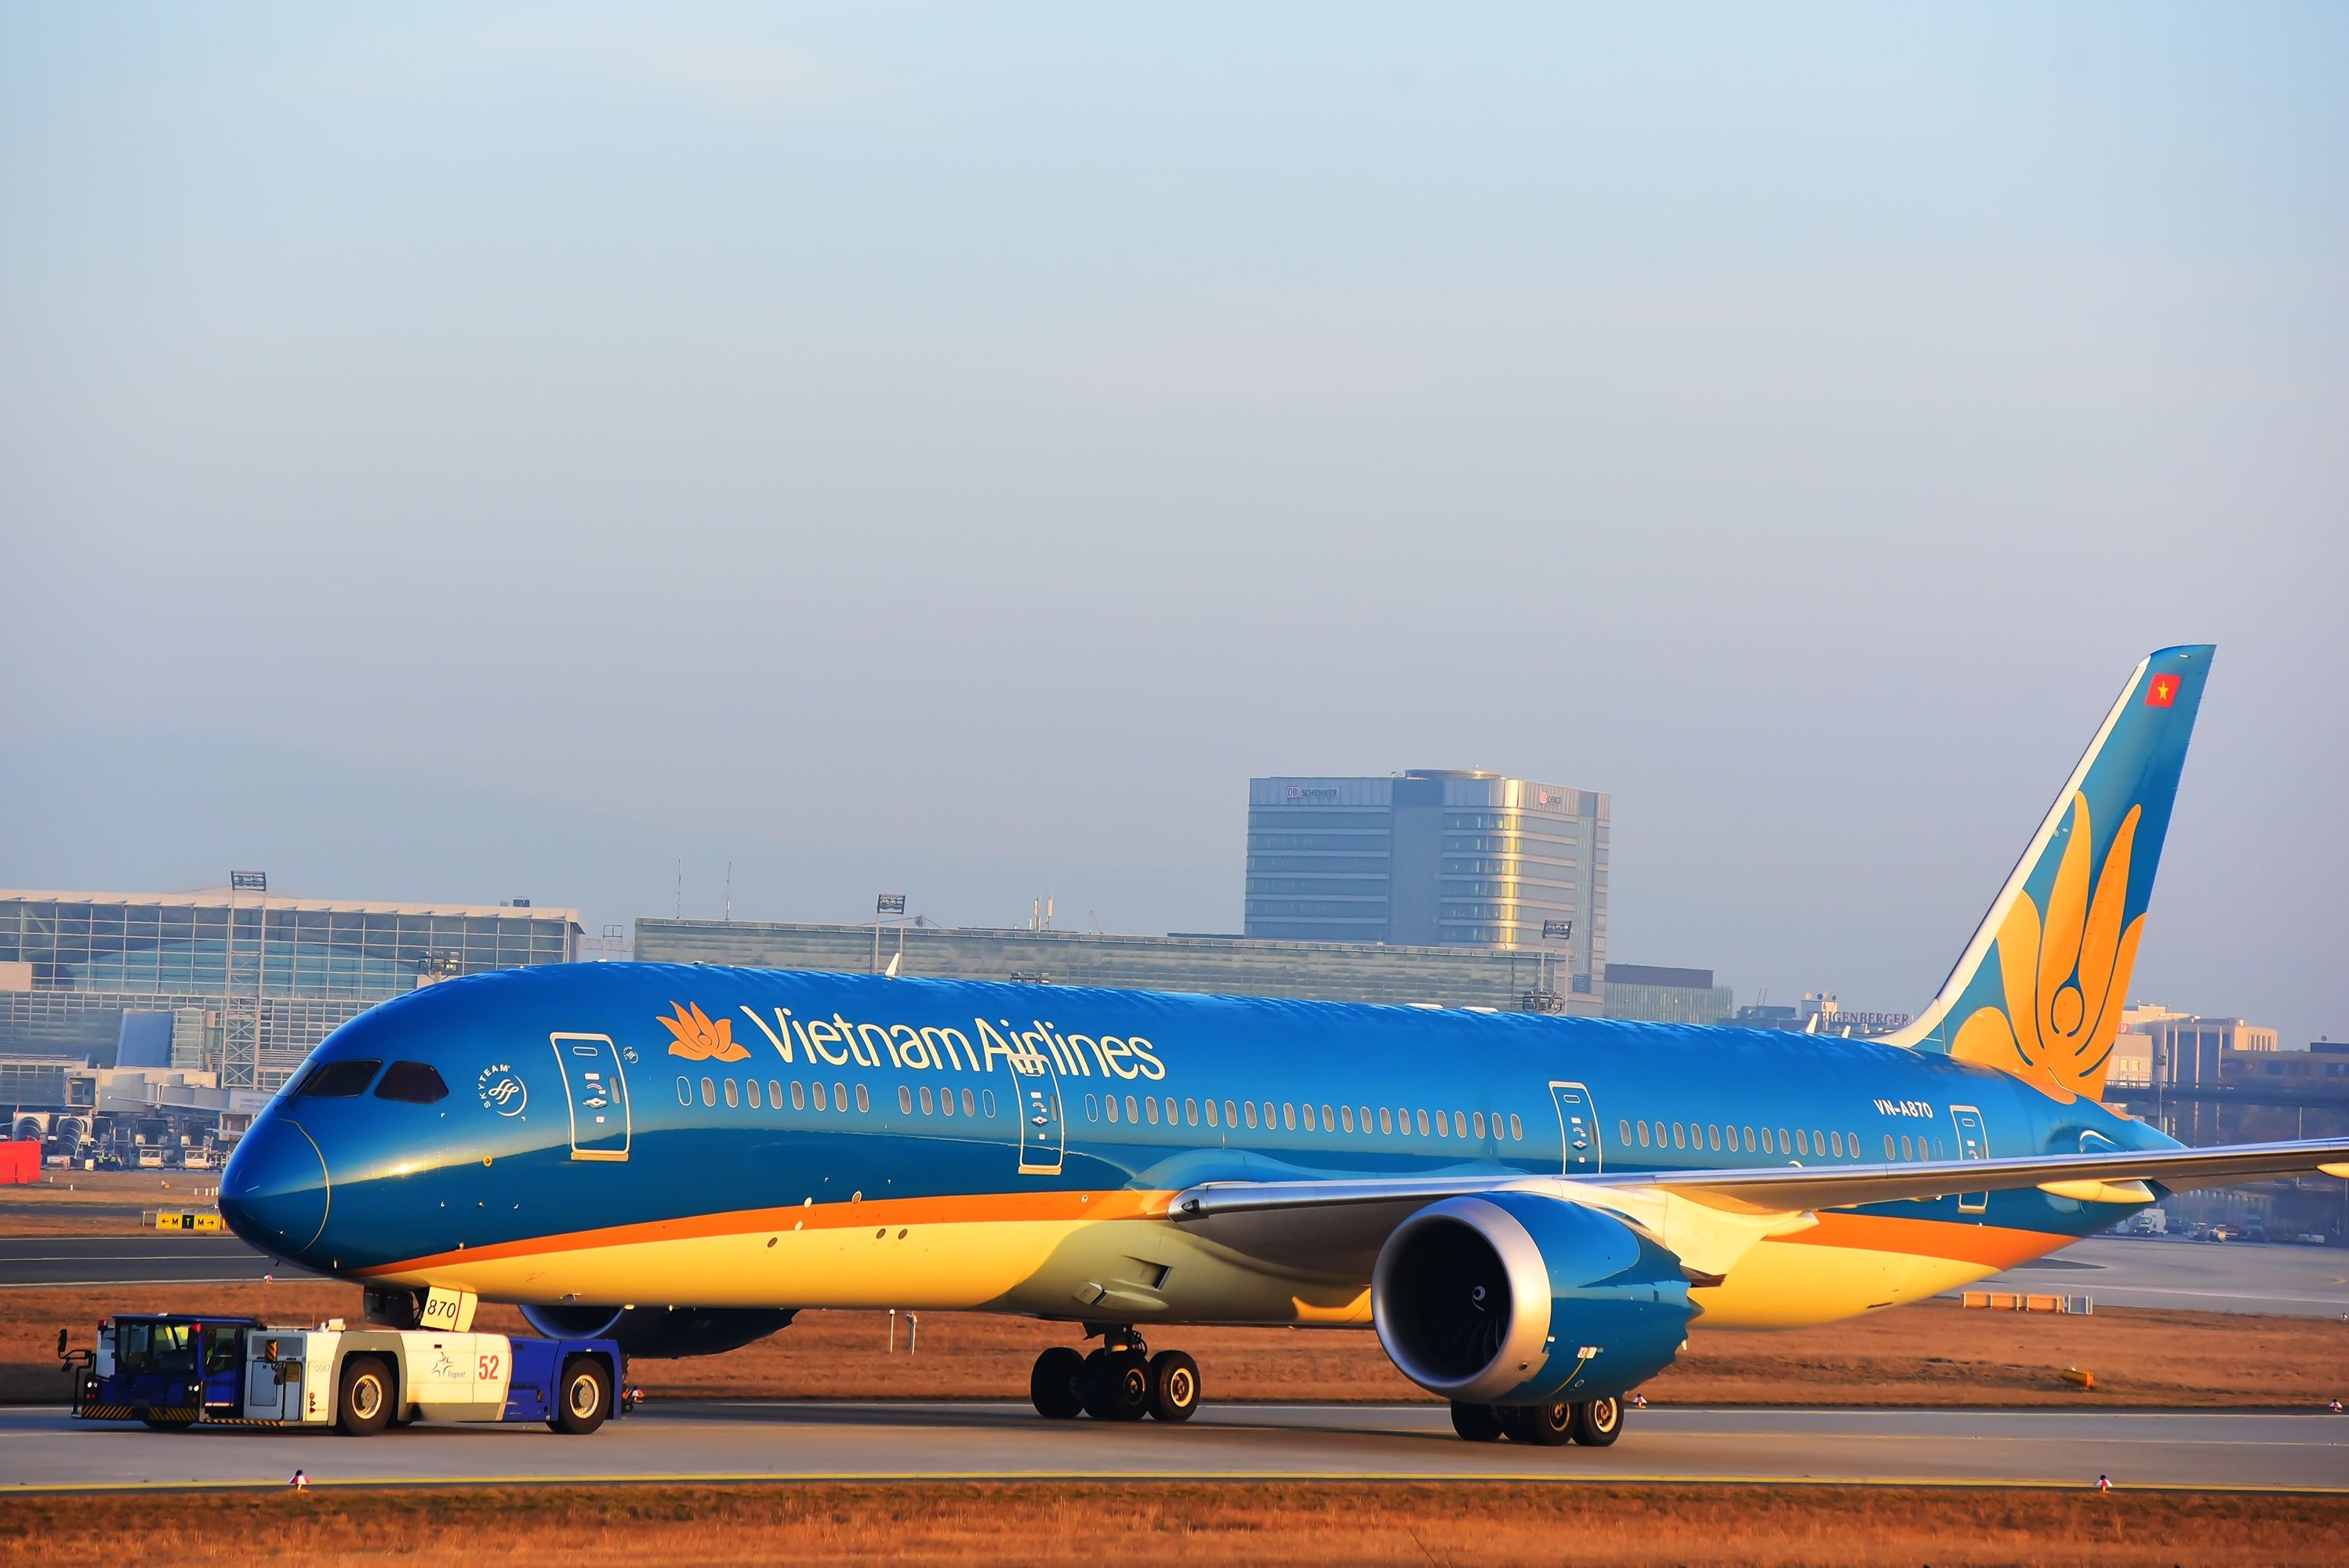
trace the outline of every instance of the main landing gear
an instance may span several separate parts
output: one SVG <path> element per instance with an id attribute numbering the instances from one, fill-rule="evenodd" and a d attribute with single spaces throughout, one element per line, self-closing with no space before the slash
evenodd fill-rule
<path id="1" fill-rule="evenodd" d="M 1152 1355 L 1141 1336 L 1129 1328 L 1106 1330 L 1103 1347 L 1084 1354 L 1071 1346 L 1053 1346 L 1040 1355 L 1031 1372 L 1030 1398 L 1039 1414 L 1053 1419 L 1071 1419 L 1082 1413 L 1099 1420 L 1134 1421 L 1147 1416 L 1164 1422 L 1186 1421 L 1199 1407 L 1201 1386 L 1198 1366 L 1186 1353 L 1169 1350 Z"/>
<path id="2" fill-rule="evenodd" d="M 1621 1435 L 1624 1407 L 1619 1398 L 1607 1397 L 1581 1402 L 1555 1401 L 1537 1405 L 1496 1406 L 1454 1402 L 1451 1408 L 1454 1430 L 1467 1441 L 1490 1442 L 1501 1438 L 1535 1446 L 1559 1446 L 1571 1441 L 1592 1447 L 1610 1446 Z"/>

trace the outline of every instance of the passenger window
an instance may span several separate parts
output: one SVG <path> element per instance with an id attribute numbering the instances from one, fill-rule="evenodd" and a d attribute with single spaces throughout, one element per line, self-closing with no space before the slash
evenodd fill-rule
<path id="1" fill-rule="evenodd" d="M 1140 1121 L 1139 1108 L 1135 1097 L 1129 1095 L 1125 1097 L 1124 1107 L 1126 1119 L 1129 1123 Z"/>
<path id="2" fill-rule="evenodd" d="M 753 1078 L 746 1081 L 745 1091 L 750 1106 L 754 1109 L 761 1108 L 761 1088 L 760 1080 Z"/>
<path id="3" fill-rule="evenodd" d="M 1263 1124 L 1267 1130 L 1271 1130 L 1276 1124 L 1277 1110 L 1273 1102 L 1262 1102 Z"/>
<path id="4" fill-rule="evenodd" d="M 1236 1127 L 1239 1124 L 1237 1113 L 1237 1107 L 1233 1100 L 1227 1099 L 1222 1102 L 1224 1120 L 1226 1127 Z"/>
<path id="5" fill-rule="evenodd" d="M 996 1113 L 996 1102 L 991 1088 L 981 1091 L 980 1103 L 986 1116 L 992 1118 Z M 970 1113 L 970 1091 L 967 1089 L 963 1091 L 966 1115 Z"/>
<path id="6" fill-rule="evenodd" d="M 1466 1114 L 1456 1110 L 1452 1113 L 1452 1119 L 1454 1135 L 1464 1140 L 1468 1135 L 1468 1127 Z"/>
<path id="7" fill-rule="evenodd" d="M 1749 1126 L 1743 1129 L 1743 1147 L 1747 1152 L 1755 1151 L 1756 1146 L 1754 1130 Z"/>
<path id="8" fill-rule="evenodd" d="M 1516 1113 L 1511 1113 L 1509 1119 L 1510 1137 L 1513 1141 L 1521 1141 L 1523 1138 L 1522 1127 L 1519 1116 Z"/>
<path id="9" fill-rule="evenodd" d="M 1088 1123 L 1099 1120 L 1100 1107 L 1098 1099 L 1095 1095 L 1088 1093 L 1084 1099 L 1085 1114 Z M 948 1091 L 948 1099 L 951 1099 L 951 1091 Z"/>
<path id="10" fill-rule="evenodd" d="M 1888 1133 L 1884 1137 L 1885 1158 L 1888 1162 L 1895 1159 L 1895 1147 L 1893 1136 Z"/>
<path id="11" fill-rule="evenodd" d="M 1773 1145 L 1771 1130 L 1765 1127 L 1761 1130 L 1760 1136 L 1761 1150 L 1765 1153 L 1773 1151 Z"/>
<path id="12" fill-rule="evenodd" d="M 820 1080 L 810 1080 L 811 1101 L 813 1109 L 818 1111 L 824 1111 L 827 1108 L 824 1087 Z"/>
<path id="13" fill-rule="evenodd" d="M 1154 1097 L 1144 1100 L 1147 1122 L 1155 1126 L 1160 1120 L 1158 1103 Z"/>
<path id="14" fill-rule="evenodd" d="M 1382 1134 L 1392 1135 L 1392 1128 L 1390 1109 L 1381 1106 L 1377 1112 L 1377 1130 Z"/>
<path id="15" fill-rule="evenodd" d="M 1786 1130 L 1781 1128 L 1777 1134 L 1778 1151 L 1782 1156 L 1793 1152 L 1794 1145 L 1789 1142 Z"/>
<path id="16" fill-rule="evenodd" d="M 1282 1125 L 1286 1130 L 1296 1130 L 1298 1124 L 1293 1105 L 1284 1101 L 1281 1107 L 1281 1116 Z"/>
<path id="17" fill-rule="evenodd" d="M 1350 1134 L 1355 1130 L 1355 1119 L 1354 1109 L 1350 1105 L 1339 1107 L 1342 1130 Z"/>
<path id="18" fill-rule="evenodd" d="M 1831 1134 L 1833 1156 L 1839 1159 L 1844 1157 L 1844 1140 L 1840 1130 Z"/>
<path id="19" fill-rule="evenodd" d="M 1257 1126 L 1257 1102 L 1243 1102 L 1242 1107 L 1247 1126 L 1252 1130 Z"/>
<path id="20" fill-rule="evenodd" d="M 1643 1119 L 1637 1127 L 1637 1140 L 1639 1145 L 1643 1148 L 1649 1147 L 1651 1142 L 1649 1124 Z"/>
<path id="21" fill-rule="evenodd" d="M 1164 1100 L 1165 1124 L 1171 1127 L 1177 1124 L 1178 1105 L 1174 1097 L 1168 1096 Z"/>
<path id="22" fill-rule="evenodd" d="M 1900 1153 L 1899 1157 L 1903 1161 L 1914 1160 L 1912 1140 L 1909 1135 L 1902 1135 L 1899 1140 Z"/>
<path id="23" fill-rule="evenodd" d="M 1619 1140 L 1624 1146 L 1629 1146 L 1632 1140 L 1631 1130 L 1628 1119 L 1619 1119 Z M 1478 1130 L 1481 1136 L 1482 1129 L 1480 1124 Z M 1478 1119 L 1481 1123 L 1481 1116 Z"/>
<path id="24" fill-rule="evenodd" d="M 792 1108 L 797 1110 L 805 1109 L 803 1084 L 799 1080 L 793 1080 L 791 1087 L 791 1098 Z"/>
<path id="25" fill-rule="evenodd" d="M 926 1116 L 934 1115 L 934 1091 L 929 1086 L 924 1085 L 919 1091 L 922 1113 Z M 901 1097 L 905 1093 L 905 1088 L 901 1086 Z"/>
<path id="26" fill-rule="evenodd" d="M 1718 1150 L 1721 1147 L 1719 1126 L 1709 1124 L 1707 1128 L 1707 1144 L 1712 1150 Z"/>
<path id="27" fill-rule="evenodd" d="M 1422 1109 L 1416 1112 L 1417 1131 L 1419 1135 L 1423 1137 L 1429 1135 L 1428 1114 L 1425 1109 Z"/>
<path id="28" fill-rule="evenodd" d="M 738 1081 L 730 1078 L 724 1081 L 723 1088 L 724 1096 L 729 1109 L 740 1109 L 740 1092 Z"/>
<path id="29" fill-rule="evenodd" d="M 1220 1123 L 1218 1105 L 1216 1101 L 1211 1099 L 1205 1102 L 1206 1124 L 1211 1128 L 1218 1127 Z"/>
<path id="30" fill-rule="evenodd" d="M 859 1083 L 855 1090 L 856 1109 L 861 1113 L 869 1111 L 869 1097 L 865 1084 Z M 844 1110 L 846 1104 L 842 1093 L 843 1086 L 836 1082 L 834 1086 L 835 1103 Z"/>
<path id="31" fill-rule="evenodd" d="M 771 1108 L 780 1109 L 783 1107 L 783 1093 L 779 1080 L 767 1080 L 768 1101 Z"/>
<path id="32" fill-rule="evenodd" d="M 966 1088 L 961 1092 L 960 1098 L 963 1114 L 968 1117 L 975 1114 L 972 1090 Z M 992 1098 L 991 1091 L 988 1091 L 987 1107 L 988 1113 L 992 1115 Z"/>
<path id="33" fill-rule="evenodd" d="M 898 1086 L 898 1098 L 901 1113 L 910 1115 L 913 1109 L 913 1092 L 909 1087 L 902 1084 Z M 926 1101 L 929 1099 L 929 1090 L 925 1088 L 923 1095 Z M 926 1104 L 925 1108 L 926 1113 L 929 1108 Z"/>
<path id="34" fill-rule="evenodd" d="M 449 1089 L 441 1076 L 429 1064 L 411 1061 L 394 1061 L 374 1090 L 377 1098 L 408 1103 L 432 1104 L 447 1097 Z"/>
<path id="35" fill-rule="evenodd" d="M 1301 1122 L 1304 1130 L 1312 1131 L 1317 1130 L 1316 1119 L 1313 1106 L 1309 1102 L 1301 1107 Z"/>
<path id="36" fill-rule="evenodd" d="M 1435 1135 L 1441 1138 L 1450 1136 L 1446 1113 L 1439 1109 L 1434 1116 Z"/>
<path id="37" fill-rule="evenodd" d="M 714 1107 L 716 1100 L 714 1079 L 705 1076 L 700 1081 L 700 1097 L 704 1107 Z"/>
<path id="38" fill-rule="evenodd" d="M 688 1078 L 680 1075 L 677 1080 L 678 1096 L 681 1106 L 689 1106 L 691 1102 L 691 1089 Z"/>
<path id="39" fill-rule="evenodd" d="M 1325 1104 L 1320 1107 L 1321 1118 L 1321 1128 L 1325 1132 L 1337 1130 L 1337 1123 L 1332 1119 L 1330 1105 Z"/>
<path id="40" fill-rule="evenodd" d="M 1193 1127 L 1199 1125 L 1199 1102 L 1195 1099 L 1186 1097 L 1183 1102 L 1185 1121 L 1186 1125 Z"/>
<path id="41" fill-rule="evenodd" d="M 1671 1123 L 1672 1144 L 1675 1149 L 1684 1148 L 1684 1125 L 1677 1122 Z"/>
<path id="42" fill-rule="evenodd" d="M 1807 1140 L 1807 1137 L 1804 1130 L 1797 1129 L 1795 1134 L 1795 1146 L 1796 1151 L 1800 1156 L 1807 1157 L 1809 1152 Z"/>
<path id="43" fill-rule="evenodd" d="M 317 1098 L 351 1098 L 364 1094 L 382 1065 L 380 1058 L 348 1060 L 326 1063 L 313 1070 L 297 1092 L 300 1096 Z"/>
<path id="44" fill-rule="evenodd" d="M 1105 1097 L 1108 1121 L 1112 1124 L 1119 1124 L 1122 1120 L 1120 1106 L 1117 1097 L 1113 1096 Z"/>

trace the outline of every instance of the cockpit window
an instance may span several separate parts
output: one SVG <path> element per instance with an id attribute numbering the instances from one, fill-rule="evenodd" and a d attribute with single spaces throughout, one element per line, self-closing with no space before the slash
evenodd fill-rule
<path id="1" fill-rule="evenodd" d="M 412 1061 L 394 1061 L 374 1090 L 376 1098 L 418 1104 L 430 1104 L 446 1098 L 450 1091 L 441 1076 L 429 1064 Z"/>
<path id="2" fill-rule="evenodd" d="M 382 1065 L 379 1059 L 356 1059 L 326 1063 L 314 1069 L 296 1092 L 300 1097 L 348 1098 L 363 1094 Z"/>

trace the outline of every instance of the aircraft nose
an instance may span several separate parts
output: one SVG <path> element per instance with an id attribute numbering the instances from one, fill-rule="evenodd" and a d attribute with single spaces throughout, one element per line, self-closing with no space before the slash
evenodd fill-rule
<path id="1" fill-rule="evenodd" d="M 224 1170 L 217 1204 L 223 1222 L 232 1232 L 257 1248 L 283 1256 L 296 1256 L 316 1241 L 325 1228 L 331 1200 L 330 1182 L 323 1157 L 314 1140 L 297 1123 L 264 1113 L 239 1141 Z"/>

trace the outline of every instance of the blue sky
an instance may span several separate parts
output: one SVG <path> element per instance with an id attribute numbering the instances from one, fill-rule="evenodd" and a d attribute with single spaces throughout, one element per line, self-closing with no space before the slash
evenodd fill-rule
<path id="1" fill-rule="evenodd" d="M 2139 965 L 2139 994 L 2338 1037 L 2349 1030 L 2338 792 L 2348 749 L 2340 583 L 2349 577 L 2349 14 L 2330 6 L 800 8 L 16 7 L 0 21 L 0 881 L 189 886 L 254 860 L 315 892 L 578 901 L 600 922 L 670 907 L 678 852 L 706 913 L 734 857 L 738 913 L 853 919 L 880 878 L 954 922 L 1013 922 L 1043 888 L 1120 930 L 1235 926 L 1247 775 L 1483 765 L 1615 793 L 1614 957 L 1714 965 L 1744 998 L 1826 985 L 1862 1006 L 1913 1007 L 1930 993 L 2127 670 L 2150 646 L 2210 637 L 2222 650 Z M 248 810 L 200 789 L 264 758 L 306 784 Z M 441 811 L 525 825 L 451 862 Z M 87 789 L 97 758 L 179 758 Z"/>

